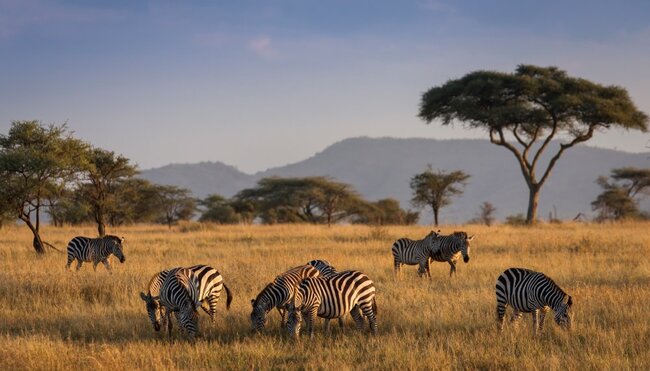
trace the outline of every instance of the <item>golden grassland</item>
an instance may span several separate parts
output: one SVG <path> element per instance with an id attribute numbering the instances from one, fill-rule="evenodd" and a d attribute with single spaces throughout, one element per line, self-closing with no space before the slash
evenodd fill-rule
<path id="1" fill-rule="evenodd" d="M 65 272 L 66 255 L 53 251 L 42 257 L 34 255 L 28 228 L 6 227 L 0 230 L 0 369 L 203 369 L 526 369 L 650 369 L 650 321 L 646 311 L 650 294 L 650 223 L 622 224 L 553 224 L 528 228 L 505 226 L 441 226 L 443 233 L 461 230 L 478 235 L 472 245 L 470 263 L 459 262 L 457 276 L 451 280 L 447 263 L 433 263 L 431 280 L 418 278 L 415 266 L 404 267 L 401 280 L 394 281 L 390 245 L 398 237 L 422 238 L 428 231 L 427 226 L 397 227 L 284 225 L 276 226 L 217 226 L 188 224 L 170 229 L 158 226 L 131 226 L 110 231 L 126 237 L 124 265 L 112 258 L 113 274 L 108 274 L 100 263 L 95 273 L 87 262 L 79 272 Z M 325 259 L 340 269 L 356 269 L 367 273 L 377 286 L 379 334 L 375 337 L 357 332 L 348 316 L 344 330 L 334 326 L 331 338 L 322 334 L 322 321 L 317 321 L 316 338 L 294 341 L 279 329 L 279 316 L 273 311 L 265 333 L 255 336 L 250 335 L 250 301 L 275 275 L 315 258 Z M 230 312 L 225 310 L 225 299 L 220 302 L 216 322 L 211 324 L 206 314 L 200 313 L 200 338 L 192 344 L 175 324 L 173 342 L 152 329 L 139 295 L 153 274 L 166 267 L 204 263 L 218 268 L 235 296 Z M 567 334 L 550 319 L 539 337 L 533 339 L 530 316 L 525 316 L 516 330 L 507 324 L 503 335 L 495 331 L 495 279 L 507 267 L 525 267 L 545 272 L 574 297 L 574 330 Z M 91 227 L 44 228 L 44 238 L 62 249 L 74 235 L 95 235 L 95 230 Z"/>

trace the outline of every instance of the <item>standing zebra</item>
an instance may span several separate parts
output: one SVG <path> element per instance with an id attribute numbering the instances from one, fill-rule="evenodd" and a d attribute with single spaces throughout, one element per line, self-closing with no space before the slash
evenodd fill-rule
<path id="1" fill-rule="evenodd" d="M 107 235 L 99 238 L 93 238 L 78 236 L 72 239 L 67 246 L 67 260 L 66 269 L 69 270 L 72 262 L 77 258 L 77 263 L 76 270 L 78 271 L 81 267 L 83 262 L 93 262 L 93 268 L 96 272 L 96 267 L 101 261 L 109 272 L 111 269 L 108 259 L 112 253 L 118 258 L 121 263 L 124 263 L 125 257 L 122 250 L 124 239 L 113 235 Z"/>
<path id="2" fill-rule="evenodd" d="M 302 281 L 294 297 L 290 310 L 289 321 L 287 326 L 289 333 L 297 337 L 299 334 L 303 315 L 305 319 L 307 328 L 310 337 L 314 336 L 313 322 L 316 315 L 327 319 L 338 318 L 348 313 L 352 315 L 359 330 L 363 328 L 364 320 L 359 311 L 360 309 L 364 316 L 368 318 L 370 329 L 374 335 L 377 331 L 376 316 L 377 310 L 375 295 L 376 290 L 373 282 L 364 274 L 358 271 L 343 271 L 329 278 L 317 277 L 307 278 Z M 329 321 L 325 322 L 325 332 L 329 334 Z"/>
<path id="3" fill-rule="evenodd" d="M 468 236 L 466 232 L 454 232 L 453 234 L 446 236 L 438 236 L 434 242 L 434 246 L 432 250 L 431 260 L 439 262 L 448 262 L 450 266 L 450 278 L 456 271 L 456 264 L 462 255 L 464 263 L 468 263 L 470 259 L 469 253 L 470 251 L 470 242 L 474 237 L 474 235 Z"/>
<path id="4" fill-rule="evenodd" d="M 180 325 L 188 333 L 190 340 L 193 340 L 198 330 L 198 320 L 197 309 L 200 305 L 199 296 L 200 286 L 198 277 L 187 268 L 175 268 L 169 271 L 160 289 L 160 302 L 165 310 L 165 320 L 167 324 L 169 337 L 171 338 L 172 327 L 171 314 L 173 311 Z"/>
<path id="5" fill-rule="evenodd" d="M 320 274 L 318 269 L 310 265 L 306 265 L 293 268 L 278 276 L 259 293 L 256 298 L 251 300 L 252 310 L 250 317 L 253 331 L 257 332 L 263 329 L 267 321 L 267 313 L 276 307 L 281 317 L 281 327 L 286 326 L 286 310 L 301 280 L 305 278 L 318 276 Z"/>
<path id="6" fill-rule="evenodd" d="M 496 281 L 497 317 L 497 324 L 499 331 L 503 331 L 505 312 L 508 305 L 512 306 L 514 310 L 511 320 L 515 325 L 524 313 L 531 313 L 533 321 L 533 335 L 542 330 L 546 313 L 551 309 L 555 312 L 554 319 L 561 327 L 571 329 L 571 316 L 570 309 L 573 303 L 571 296 L 567 294 L 551 279 L 543 273 L 521 268 L 509 268 L 500 275 Z"/>
<path id="7" fill-rule="evenodd" d="M 227 297 L 226 308 L 229 309 L 232 301 L 232 295 L 230 290 L 223 282 L 223 276 L 215 269 L 206 265 L 195 265 L 187 268 L 198 277 L 199 283 L 199 299 L 201 302 L 201 307 L 210 317 L 213 323 L 215 319 L 216 307 L 221 295 L 222 290 L 225 289 Z M 164 310 L 160 303 L 160 289 L 170 270 L 163 270 L 152 277 L 147 287 L 147 293 L 141 292 L 140 296 L 146 304 L 147 311 L 155 331 L 159 331 L 161 327 L 161 322 L 164 318 Z M 208 310 L 203 306 L 204 302 L 208 304 Z"/>
<path id="8" fill-rule="evenodd" d="M 403 264 L 410 265 L 419 265 L 418 271 L 418 275 L 421 276 L 426 273 L 428 277 L 431 277 L 429 267 L 429 257 L 433 255 L 434 243 L 438 237 L 440 231 L 437 232 L 431 231 L 423 240 L 414 240 L 407 238 L 401 238 L 394 242 L 391 249 L 394 260 L 394 272 L 397 277 L 400 273 L 400 269 Z"/>
<path id="9" fill-rule="evenodd" d="M 337 271 L 328 261 L 324 260 L 312 260 L 307 263 L 307 264 L 312 266 L 316 268 L 320 272 L 320 276 L 323 277 L 328 278 L 338 273 Z"/>

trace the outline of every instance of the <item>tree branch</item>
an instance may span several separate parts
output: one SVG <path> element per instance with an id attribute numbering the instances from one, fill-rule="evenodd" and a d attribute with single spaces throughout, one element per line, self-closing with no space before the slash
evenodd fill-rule
<path id="1" fill-rule="evenodd" d="M 498 128 L 497 131 L 499 135 L 499 143 L 492 142 L 502 146 L 508 149 L 514 154 L 518 161 L 523 174 L 527 182 L 535 181 L 531 177 L 530 168 L 527 167 L 527 161 L 523 158 L 522 154 L 518 151 L 516 147 L 506 141 L 503 132 L 502 128 Z"/>
<path id="2" fill-rule="evenodd" d="M 546 181 L 550 174 L 552 169 L 557 161 L 561 156 L 565 150 L 579 143 L 584 142 L 590 139 L 593 135 L 596 125 L 590 125 L 587 133 L 580 135 L 576 136 L 572 141 L 566 144 L 561 144 L 558 152 L 554 155 L 549 164 L 544 174 L 537 185 L 541 186 Z"/>

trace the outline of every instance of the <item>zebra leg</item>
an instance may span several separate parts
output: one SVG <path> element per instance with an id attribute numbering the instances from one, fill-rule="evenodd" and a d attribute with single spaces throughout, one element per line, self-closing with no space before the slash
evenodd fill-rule
<path id="1" fill-rule="evenodd" d="M 519 320 L 520 320 L 523 314 L 519 310 L 515 309 L 511 318 L 511 323 L 516 329 Z"/>
<path id="2" fill-rule="evenodd" d="M 456 265 L 454 261 L 448 261 L 448 262 L 450 265 L 450 279 L 456 271 Z"/>
<path id="3" fill-rule="evenodd" d="M 314 320 L 317 314 L 318 306 L 316 306 L 312 308 L 308 308 L 303 314 L 305 318 L 306 325 L 308 333 L 310 337 L 310 338 L 314 338 Z"/>
<path id="4" fill-rule="evenodd" d="M 331 334 L 330 318 L 326 318 L 324 324 L 324 331 L 327 337 L 328 335 L 328 338 Z"/>
<path id="5" fill-rule="evenodd" d="M 497 318 L 497 328 L 499 332 L 502 332 L 503 330 L 505 319 L 505 314 L 507 306 L 507 303 L 497 302 L 496 314 Z"/>
<path id="6" fill-rule="evenodd" d="M 344 328 L 345 324 L 344 323 L 343 316 L 342 316 L 338 318 L 338 323 L 340 328 Z"/>
<path id="7" fill-rule="evenodd" d="M 77 260 L 76 271 L 79 271 L 81 267 L 83 262 L 81 261 L 83 260 L 79 259 Z"/>
<path id="8" fill-rule="evenodd" d="M 171 314 L 171 310 L 166 310 L 165 316 L 166 314 L 166 320 L 168 332 L 168 337 L 170 340 L 171 342 L 172 330 L 173 325 L 172 323 Z"/>
<path id="9" fill-rule="evenodd" d="M 351 309 L 350 313 L 353 318 L 355 323 L 358 330 L 362 330 L 364 325 L 364 320 L 360 312 L 358 305 L 356 305 Z"/>
<path id="10" fill-rule="evenodd" d="M 538 310 L 533 310 L 531 313 L 533 325 L 533 336 L 536 336 L 538 332 Z"/>
<path id="11" fill-rule="evenodd" d="M 67 263 L 65 267 L 69 272 L 71 264 L 74 260 L 74 257 L 68 256 Z"/>
<path id="12" fill-rule="evenodd" d="M 212 323 L 216 322 L 215 321 L 215 319 L 217 304 L 219 298 L 213 294 L 207 298 L 207 302 L 209 307 L 208 315 L 209 314 Z"/>
<path id="13" fill-rule="evenodd" d="M 541 332 L 543 328 L 545 317 L 548 311 L 549 311 L 549 307 L 544 306 L 540 311 L 539 316 L 539 331 Z"/>
<path id="14" fill-rule="evenodd" d="M 282 328 L 286 327 L 287 323 L 287 313 L 286 309 L 278 307 L 277 308 L 277 309 L 281 317 L 281 328 Z"/>
<path id="15" fill-rule="evenodd" d="M 400 276 L 400 272 L 401 264 L 395 257 L 394 262 L 394 269 L 395 277 L 399 277 Z"/>
<path id="16" fill-rule="evenodd" d="M 425 266 L 427 275 L 429 279 L 431 279 L 430 266 L 430 262 L 428 257 L 426 260 Z"/>
<path id="17" fill-rule="evenodd" d="M 378 334 L 377 333 L 376 312 L 376 302 L 373 297 L 372 303 L 367 303 L 361 309 L 363 312 L 364 316 L 368 319 L 370 332 L 374 335 Z M 363 328 L 363 319 L 361 319 L 361 324 Z M 357 315 L 359 312 L 357 306 Z"/>
<path id="18" fill-rule="evenodd" d="M 108 260 L 109 259 L 105 259 L 101 261 L 105 267 L 108 272 L 111 273 L 112 273 L 112 268 Z"/>

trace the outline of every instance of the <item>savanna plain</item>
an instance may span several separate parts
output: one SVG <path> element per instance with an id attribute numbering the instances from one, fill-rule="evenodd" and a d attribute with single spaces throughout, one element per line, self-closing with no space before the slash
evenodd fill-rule
<path id="1" fill-rule="evenodd" d="M 600 224 L 544 224 L 530 228 L 499 225 L 490 227 L 473 225 L 439 227 L 446 234 L 460 229 L 477 235 L 472 244 L 469 264 L 459 262 L 456 276 L 450 279 L 447 263 L 432 263 L 432 280 L 418 278 L 416 266 L 404 266 L 400 280 L 394 279 L 390 249 L 393 241 L 400 237 L 423 238 L 430 229 L 424 226 L 397 227 L 285 225 L 271 226 L 218 226 L 189 223 L 169 229 L 159 226 L 130 226 L 108 231 L 126 238 L 124 265 L 112 257 L 113 273 L 109 274 L 100 263 L 95 273 L 88 262 L 78 272 L 65 270 L 66 255 L 53 251 L 38 257 L 31 247 L 32 238 L 27 228 L 16 226 L 0 228 L 0 370 L 113 369 L 547 369 L 650 369 L 650 327 L 647 312 L 650 295 L 650 223 Z M 348 316 L 342 329 L 335 324 L 330 338 L 322 334 L 322 320 L 317 321 L 315 338 L 311 341 L 304 333 L 297 342 L 280 329 L 278 312 L 272 312 L 265 331 L 253 337 L 250 328 L 250 300 L 279 273 L 317 258 L 325 259 L 340 270 L 355 269 L 364 272 L 377 284 L 378 336 L 358 332 Z M 203 312 L 199 314 L 200 337 L 192 344 L 175 323 L 172 341 L 153 330 L 139 295 L 153 274 L 165 268 L 198 264 L 207 264 L 219 269 L 235 297 L 228 312 L 223 295 L 214 324 Z M 524 267 L 545 272 L 574 298 L 574 324 L 572 332 L 563 331 L 549 318 L 541 335 L 533 339 L 530 315 L 525 315 L 516 329 L 507 322 L 503 333 L 497 333 L 495 323 L 495 280 L 507 267 Z M 74 235 L 95 236 L 97 231 L 90 227 L 44 228 L 43 238 L 63 250 Z"/>

